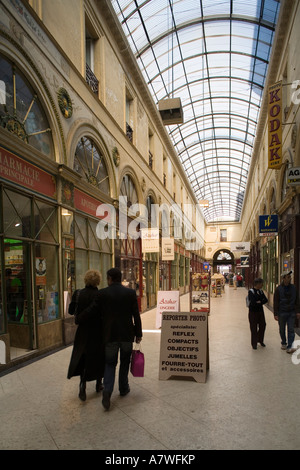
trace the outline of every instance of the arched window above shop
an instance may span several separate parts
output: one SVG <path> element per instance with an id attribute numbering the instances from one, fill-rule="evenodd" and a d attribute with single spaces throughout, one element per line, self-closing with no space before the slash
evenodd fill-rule
<path id="1" fill-rule="evenodd" d="M 227 260 L 230 261 L 232 260 L 232 256 L 229 253 L 224 251 L 220 251 L 218 254 L 217 259 L 217 261 L 223 261 Z"/>
<path id="2" fill-rule="evenodd" d="M 0 54 L 0 126 L 15 135 L 47 156 L 51 158 L 53 147 L 51 131 L 46 115 L 35 91 L 28 81 L 15 64 Z"/>
<path id="3" fill-rule="evenodd" d="M 150 194 L 147 198 L 146 204 L 148 220 L 148 226 L 154 228 L 158 226 L 157 217 L 157 211 L 154 209 L 156 209 L 154 199 Z"/>
<path id="4" fill-rule="evenodd" d="M 110 194 L 109 178 L 103 155 L 92 140 L 87 137 L 82 137 L 78 143 L 76 149 L 74 163 L 74 170 L 84 177 L 85 177 L 88 182 L 107 194 Z"/>
<path id="5" fill-rule="evenodd" d="M 130 175 L 126 174 L 123 178 L 120 189 L 120 196 L 127 198 L 126 203 L 128 208 L 137 203 L 138 203 L 138 196 L 136 188 L 134 183 Z"/>

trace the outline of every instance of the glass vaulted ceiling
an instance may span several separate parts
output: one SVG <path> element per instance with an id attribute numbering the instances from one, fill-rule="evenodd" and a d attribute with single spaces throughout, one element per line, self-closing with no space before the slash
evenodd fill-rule
<path id="1" fill-rule="evenodd" d="M 185 123 L 166 127 L 198 200 L 209 200 L 209 207 L 203 210 L 206 222 L 225 221 L 239 221 L 241 213 L 262 95 L 280 2 L 272 0 L 112 0 L 113 6 L 156 103 L 164 98 L 181 97 Z"/>

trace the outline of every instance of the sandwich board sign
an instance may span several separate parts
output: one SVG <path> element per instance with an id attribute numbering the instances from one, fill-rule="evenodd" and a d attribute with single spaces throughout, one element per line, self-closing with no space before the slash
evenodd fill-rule
<path id="1" fill-rule="evenodd" d="M 170 378 L 179 377 L 185 378 L 189 377 L 193 378 L 196 382 L 206 383 L 206 372 L 208 368 L 208 316 L 207 312 L 162 312 L 162 319 L 159 371 L 159 380 L 166 380 Z"/>

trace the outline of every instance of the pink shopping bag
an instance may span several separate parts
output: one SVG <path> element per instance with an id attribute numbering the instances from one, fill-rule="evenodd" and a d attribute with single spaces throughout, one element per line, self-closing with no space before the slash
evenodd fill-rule
<path id="1" fill-rule="evenodd" d="M 131 365 L 130 370 L 133 376 L 136 377 L 144 377 L 144 367 L 145 363 L 144 354 L 139 350 L 135 349 L 132 351 L 131 360 Z"/>

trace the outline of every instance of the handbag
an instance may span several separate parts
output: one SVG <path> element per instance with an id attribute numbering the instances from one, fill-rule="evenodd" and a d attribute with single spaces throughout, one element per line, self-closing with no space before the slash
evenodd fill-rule
<path id="1" fill-rule="evenodd" d="M 132 350 L 131 359 L 131 363 L 130 370 L 133 376 L 136 377 L 144 377 L 144 372 L 145 360 L 143 352 L 139 349 L 134 349 Z"/>

